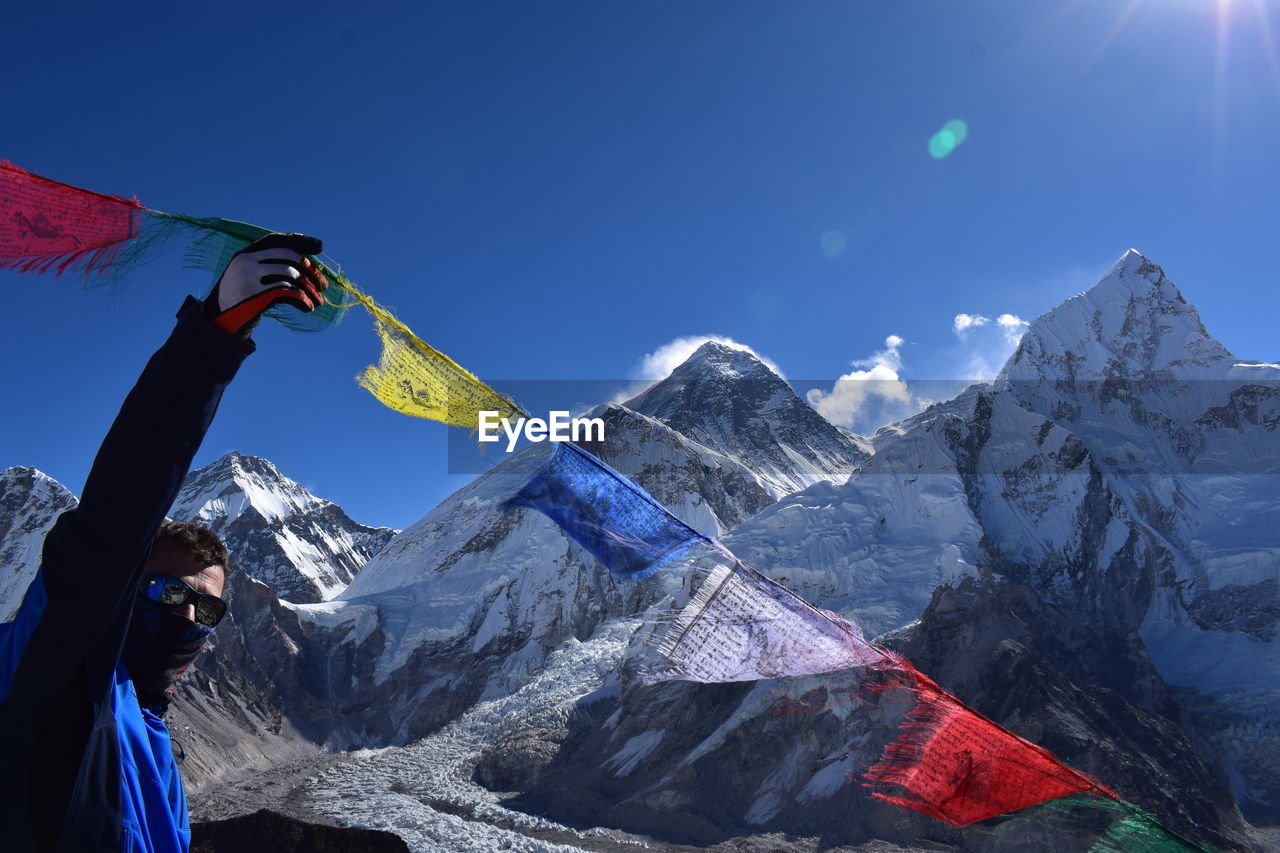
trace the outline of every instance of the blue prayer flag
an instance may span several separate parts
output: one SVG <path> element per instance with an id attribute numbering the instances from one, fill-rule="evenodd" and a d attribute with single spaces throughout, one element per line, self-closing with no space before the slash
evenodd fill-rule
<path id="1" fill-rule="evenodd" d="M 679 520 L 639 486 L 584 450 L 569 442 L 558 443 L 553 457 L 507 502 L 507 506 L 526 506 L 542 512 L 563 529 L 565 533 L 597 557 L 617 579 L 636 580 L 649 576 L 665 561 L 694 543 L 708 539 Z"/>

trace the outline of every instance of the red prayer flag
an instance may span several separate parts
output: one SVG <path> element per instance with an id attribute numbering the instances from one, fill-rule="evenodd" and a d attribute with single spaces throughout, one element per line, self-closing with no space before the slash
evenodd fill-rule
<path id="1" fill-rule="evenodd" d="M 885 786 L 902 789 L 893 795 L 875 791 L 873 796 L 945 821 L 958 827 L 1086 789 L 1111 794 L 1088 777 L 1064 765 L 1045 750 L 1013 734 L 959 702 L 913 668 L 904 673 L 908 688 L 914 691 L 916 701 L 897 740 L 886 748 L 879 762 L 865 773 L 866 784 L 874 789 Z"/>
<path id="2" fill-rule="evenodd" d="M 58 276 L 69 268 L 82 269 L 86 275 L 105 272 L 111 265 L 120 247 L 138 234 L 143 207 L 138 201 L 102 194 L 60 183 L 28 172 L 6 161 L 0 161 L 0 269 L 11 268 L 21 272 L 45 272 L 53 269 Z"/>

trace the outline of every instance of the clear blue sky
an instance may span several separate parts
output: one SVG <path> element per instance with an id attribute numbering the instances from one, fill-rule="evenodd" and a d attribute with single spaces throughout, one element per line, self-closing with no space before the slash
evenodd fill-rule
<path id="1" fill-rule="evenodd" d="M 716 333 L 750 345 L 795 378 L 831 381 L 899 336 L 900 376 L 953 379 L 981 345 L 998 351 L 994 322 L 962 342 L 952 330 L 957 313 L 1032 318 L 1089 285 L 1130 245 L 1162 264 L 1225 344 L 1242 357 L 1276 360 L 1280 106 L 1280 6 L 1268 0 L 837 1 L 521 2 L 236 4 L 73 4 L 54 12 L 30 2 L 6 10 L 0 157 L 59 180 L 138 198 L 149 207 L 315 233 L 354 278 L 429 341 L 485 379 L 630 379 L 645 355 L 678 337 Z M 233 449 L 270 458 L 289 475 L 366 523 L 410 525 L 459 482 L 446 475 L 445 427 L 385 411 L 351 380 L 378 352 L 369 321 L 356 312 L 341 327 L 312 337 L 263 327 L 259 350 L 229 394 L 197 464 Z M 79 492 L 96 446 L 143 362 L 165 334 L 183 294 L 209 285 L 172 255 L 143 268 L 120 293 L 81 292 L 76 280 L 0 273 L 7 322 L 0 343 L 10 379 L 0 426 L 0 465 L 35 465 Z M 966 121 L 968 137 L 945 159 L 930 156 L 929 138 L 951 119 Z"/>

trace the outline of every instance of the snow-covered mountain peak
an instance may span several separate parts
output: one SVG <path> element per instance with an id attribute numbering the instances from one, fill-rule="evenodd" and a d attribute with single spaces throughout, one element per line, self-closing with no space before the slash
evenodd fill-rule
<path id="1" fill-rule="evenodd" d="M 1113 265 L 1097 284 L 1083 295 L 1108 320 L 1125 319 L 1130 327 L 1135 319 L 1149 322 L 1158 320 L 1165 324 L 1160 330 L 1166 333 L 1179 326 L 1205 337 L 1209 337 L 1196 310 L 1185 298 L 1177 286 L 1165 274 L 1163 268 L 1135 249 L 1129 249 Z M 1122 325 L 1118 328 L 1103 326 L 1102 333 L 1110 338 L 1131 330 Z"/>
<path id="2" fill-rule="evenodd" d="M 708 340 L 690 355 L 688 359 L 673 371 L 672 376 L 679 374 L 685 379 L 718 376 L 749 379 L 766 379 L 770 377 L 777 378 L 777 374 L 749 349 L 731 346 L 718 341 Z"/>
<path id="3" fill-rule="evenodd" d="M 626 408 L 662 422 L 680 434 L 716 452 L 740 460 L 751 460 L 750 465 L 757 472 L 775 499 L 823 480 L 843 480 L 867 458 L 866 442 L 835 427 L 795 393 L 788 383 L 751 351 L 708 340 L 666 378 L 625 403 Z"/>
<path id="4" fill-rule="evenodd" d="M 1177 294 L 1177 289 L 1165 276 L 1162 268 L 1136 249 L 1130 248 L 1118 259 L 1100 283 L 1100 286 L 1111 280 L 1127 283 L 1133 292 L 1138 292 L 1167 285 Z"/>
<path id="5" fill-rule="evenodd" d="M 1166 277 L 1162 268 L 1132 248 L 1124 254 L 1092 289 L 1073 297 L 1036 319 L 1024 334 L 1019 346 L 1001 371 L 999 381 L 1079 381 L 1160 377 L 1187 379 L 1214 378 L 1237 359 L 1207 331 L 1195 307 L 1185 299 L 1175 284 Z"/>
<path id="6" fill-rule="evenodd" d="M 248 564 L 242 567 L 252 576 L 271 585 L 281 597 L 296 603 L 326 600 L 344 589 L 367 559 L 379 550 L 395 533 L 387 528 L 373 528 L 353 522 L 338 505 L 317 497 L 285 475 L 269 460 L 233 451 L 188 475 L 169 514 L 172 518 L 200 522 L 222 537 Z"/>
<path id="7" fill-rule="evenodd" d="M 736 392 L 750 386 L 754 388 L 753 396 L 775 404 L 785 400 L 790 389 L 786 382 L 751 351 L 708 340 L 698 348 L 667 377 L 627 402 L 628 407 L 643 414 L 664 419 L 671 413 L 701 398 Z M 778 400 L 769 400 L 775 394 Z"/>
<path id="8" fill-rule="evenodd" d="M 194 520 L 215 528 L 232 522 L 251 508 L 268 521 L 274 521 L 296 513 L 325 506 L 329 503 L 315 497 L 299 484 L 285 476 L 269 460 L 232 451 L 189 475 L 170 513 L 173 517 Z"/>
<path id="9" fill-rule="evenodd" d="M 24 494 L 71 494 L 61 483 L 34 467 L 15 466 L 0 471 L 0 495 L 9 496 L 20 492 Z"/>

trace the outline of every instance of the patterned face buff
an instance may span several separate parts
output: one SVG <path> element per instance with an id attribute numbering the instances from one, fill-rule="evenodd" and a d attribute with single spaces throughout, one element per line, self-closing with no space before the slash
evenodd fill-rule
<path id="1" fill-rule="evenodd" d="M 200 653 L 213 628 L 191 622 L 173 606 L 151 598 L 139 589 L 121 659 L 135 686 L 142 707 L 163 708 L 168 704 L 168 690 Z"/>

